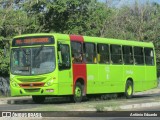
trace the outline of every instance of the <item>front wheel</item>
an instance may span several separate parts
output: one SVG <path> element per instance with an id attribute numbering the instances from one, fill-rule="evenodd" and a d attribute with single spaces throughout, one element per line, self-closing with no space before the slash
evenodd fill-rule
<path id="1" fill-rule="evenodd" d="M 125 90 L 125 95 L 127 99 L 132 98 L 133 94 L 133 84 L 129 79 L 126 83 Z"/>
<path id="2" fill-rule="evenodd" d="M 81 83 L 77 82 L 75 87 L 74 90 L 73 101 L 76 102 L 81 102 L 83 97 L 83 95 L 82 97 L 83 91 Z"/>
<path id="3" fill-rule="evenodd" d="M 32 96 L 33 101 L 36 103 L 40 104 L 44 103 L 45 99 L 45 96 Z"/>

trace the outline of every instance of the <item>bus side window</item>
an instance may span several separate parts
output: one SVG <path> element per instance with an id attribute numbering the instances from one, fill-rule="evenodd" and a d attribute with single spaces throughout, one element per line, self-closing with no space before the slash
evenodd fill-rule
<path id="1" fill-rule="evenodd" d="M 135 64 L 139 65 L 143 65 L 144 63 L 143 49 L 142 47 L 134 47 L 134 60 Z"/>
<path id="2" fill-rule="evenodd" d="M 144 48 L 145 58 L 145 64 L 148 65 L 154 65 L 154 53 L 152 48 Z"/>
<path id="3" fill-rule="evenodd" d="M 121 46 L 119 45 L 112 45 L 110 46 L 111 56 L 111 63 L 114 64 L 122 64 L 122 57 Z"/>
<path id="4" fill-rule="evenodd" d="M 130 46 L 124 46 L 122 47 L 123 53 L 123 58 L 124 64 L 133 64 L 133 54 L 132 47 Z"/>
<path id="5" fill-rule="evenodd" d="M 97 44 L 98 56 L 98 62 L 101 64 L 109 64 L 109 46 L 106 44 Z"/>
<path id="6" fill-rule="evenodd" d="M 65 44 L 59 44 L 58 47 L 58 57 L 59 65 L 59 69 L 69 69 L 71 67 L 70 60 L 70 54 L 69 45 Z"/>
<path id="7" fill-rule="evenodd" d="M 83 60 L 82 55 L 82 44 L 79 42 L 71 42 L 71 46 L 72 58 L 72 63 L 82 63 L 82 58 Z"/>
<path id="8" fill-rule="evenodd" d="M 97 63 L 97 58 L 96 51 L 96 47 L 94 43 L 84 43 L 84 47 L 83 45 L 84 49 L 84 61 L 87 63 Z"/>

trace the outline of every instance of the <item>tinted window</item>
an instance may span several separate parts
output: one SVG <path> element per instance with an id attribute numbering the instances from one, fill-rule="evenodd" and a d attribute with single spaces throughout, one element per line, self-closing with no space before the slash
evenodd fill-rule
<path id="1" fill-rule="evenodd" d="M 103 63 L 101 64 L 105 63 L 109 63 L 109 46 L 106 44 L 99 44 L 97 45 L 98 53 L 98 59 L 99 63 Z"/>
<path id="2" fill-rule="evenodd" d="M 56 67 L 55 58 L 55 52 L 54 47 L 50 47 L 44 46 L 46 47 L 24 48 L 20 48 L 12 49 L 11 56 L 11 71 L 13 74 L 22 75 L 35 75 L 48 73 L 52 72 L 55 68 Z"/>
<path id="3" fill-rule="evenodd" d="M 72 62 L 75 63 L 82 63 L 82 44 L 78 42 L 71 42 L 72 58 Z"/>
<path id="4" fill-rule="evenodd" d="M 114 64 L 121 64 L 122 63 L 121 50 L 121 46 L 119 45 L 111 45 L 110 49 L 111 53 L 111 62 Z"/>
<path id="5" fill-rule="evenodd" d="M 146 65 L 154 65 L 154 53 L 152 48 L 144 48 L 145 57 L 145 61 Z"/>
<path id="6" fill-rule="evenodd" d="M 135 64 L 144 64 L 143 50 L 143 48 L 141 47 L 134 47 L 134 54 Z"/>
<path id="7" fill-rule="evenodd" d="M 71 64 L 70 63 L 70 54 L 69 45 L 64 44 L 60 44 L 62 45 L 59 45 L 59 50 L 57 51 L 61 53 L 61 57 L 60 55 L 61 59 L 60 57 L 59 60 L 60 62 L 60 58 L 62 61 L 62 63 L 59 63 L 59 68 L 62 69 L 66 69 L 70 68 Z"/>
<path id="8" fill-rule="evenodd" d="M 133 54 L 132 47 L 130 46 L 124 46 L 122 47 L 123 51 L 123 58 L 124 64 L 133 64 Z"/>
<path id="9" fill-rule="evenodd" d="M 96 49 L 95 44 L 91 43 L 85 43 L 84 46 L 84 54 L 85 62 L 88 63 L 96 63 L 97 61 L 96 53 Z"/>

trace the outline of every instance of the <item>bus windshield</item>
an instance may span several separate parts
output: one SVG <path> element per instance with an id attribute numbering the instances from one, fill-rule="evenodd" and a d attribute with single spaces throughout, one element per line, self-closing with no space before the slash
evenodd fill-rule
<path id="1" fill-rule="evenodd" d="M 46 47 L 42 46 L 41 47 L 27 48 L 13 48 L 11 52 L 11 72 L 12 74 L 21 75 L 34 75 L 50 73 L 50 72 L 54 71 L 55 67 L 55 51 L 54 47 L 44 46 Z"/>

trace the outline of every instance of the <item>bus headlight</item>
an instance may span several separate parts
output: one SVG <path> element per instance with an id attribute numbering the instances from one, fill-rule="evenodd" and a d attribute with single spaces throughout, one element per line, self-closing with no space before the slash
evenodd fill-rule
<path id="1" fill-rule="evenodd" d="M 53 79 L 48 81 L 47 81 L 44 86 L 51 86 L 53 83 Z"/>
<path id="2" fill-rule="evenodd" d="M 12 81 L 11 84 L 13 87 L 18 87 L 19 85 L 14 81 Z"/>

